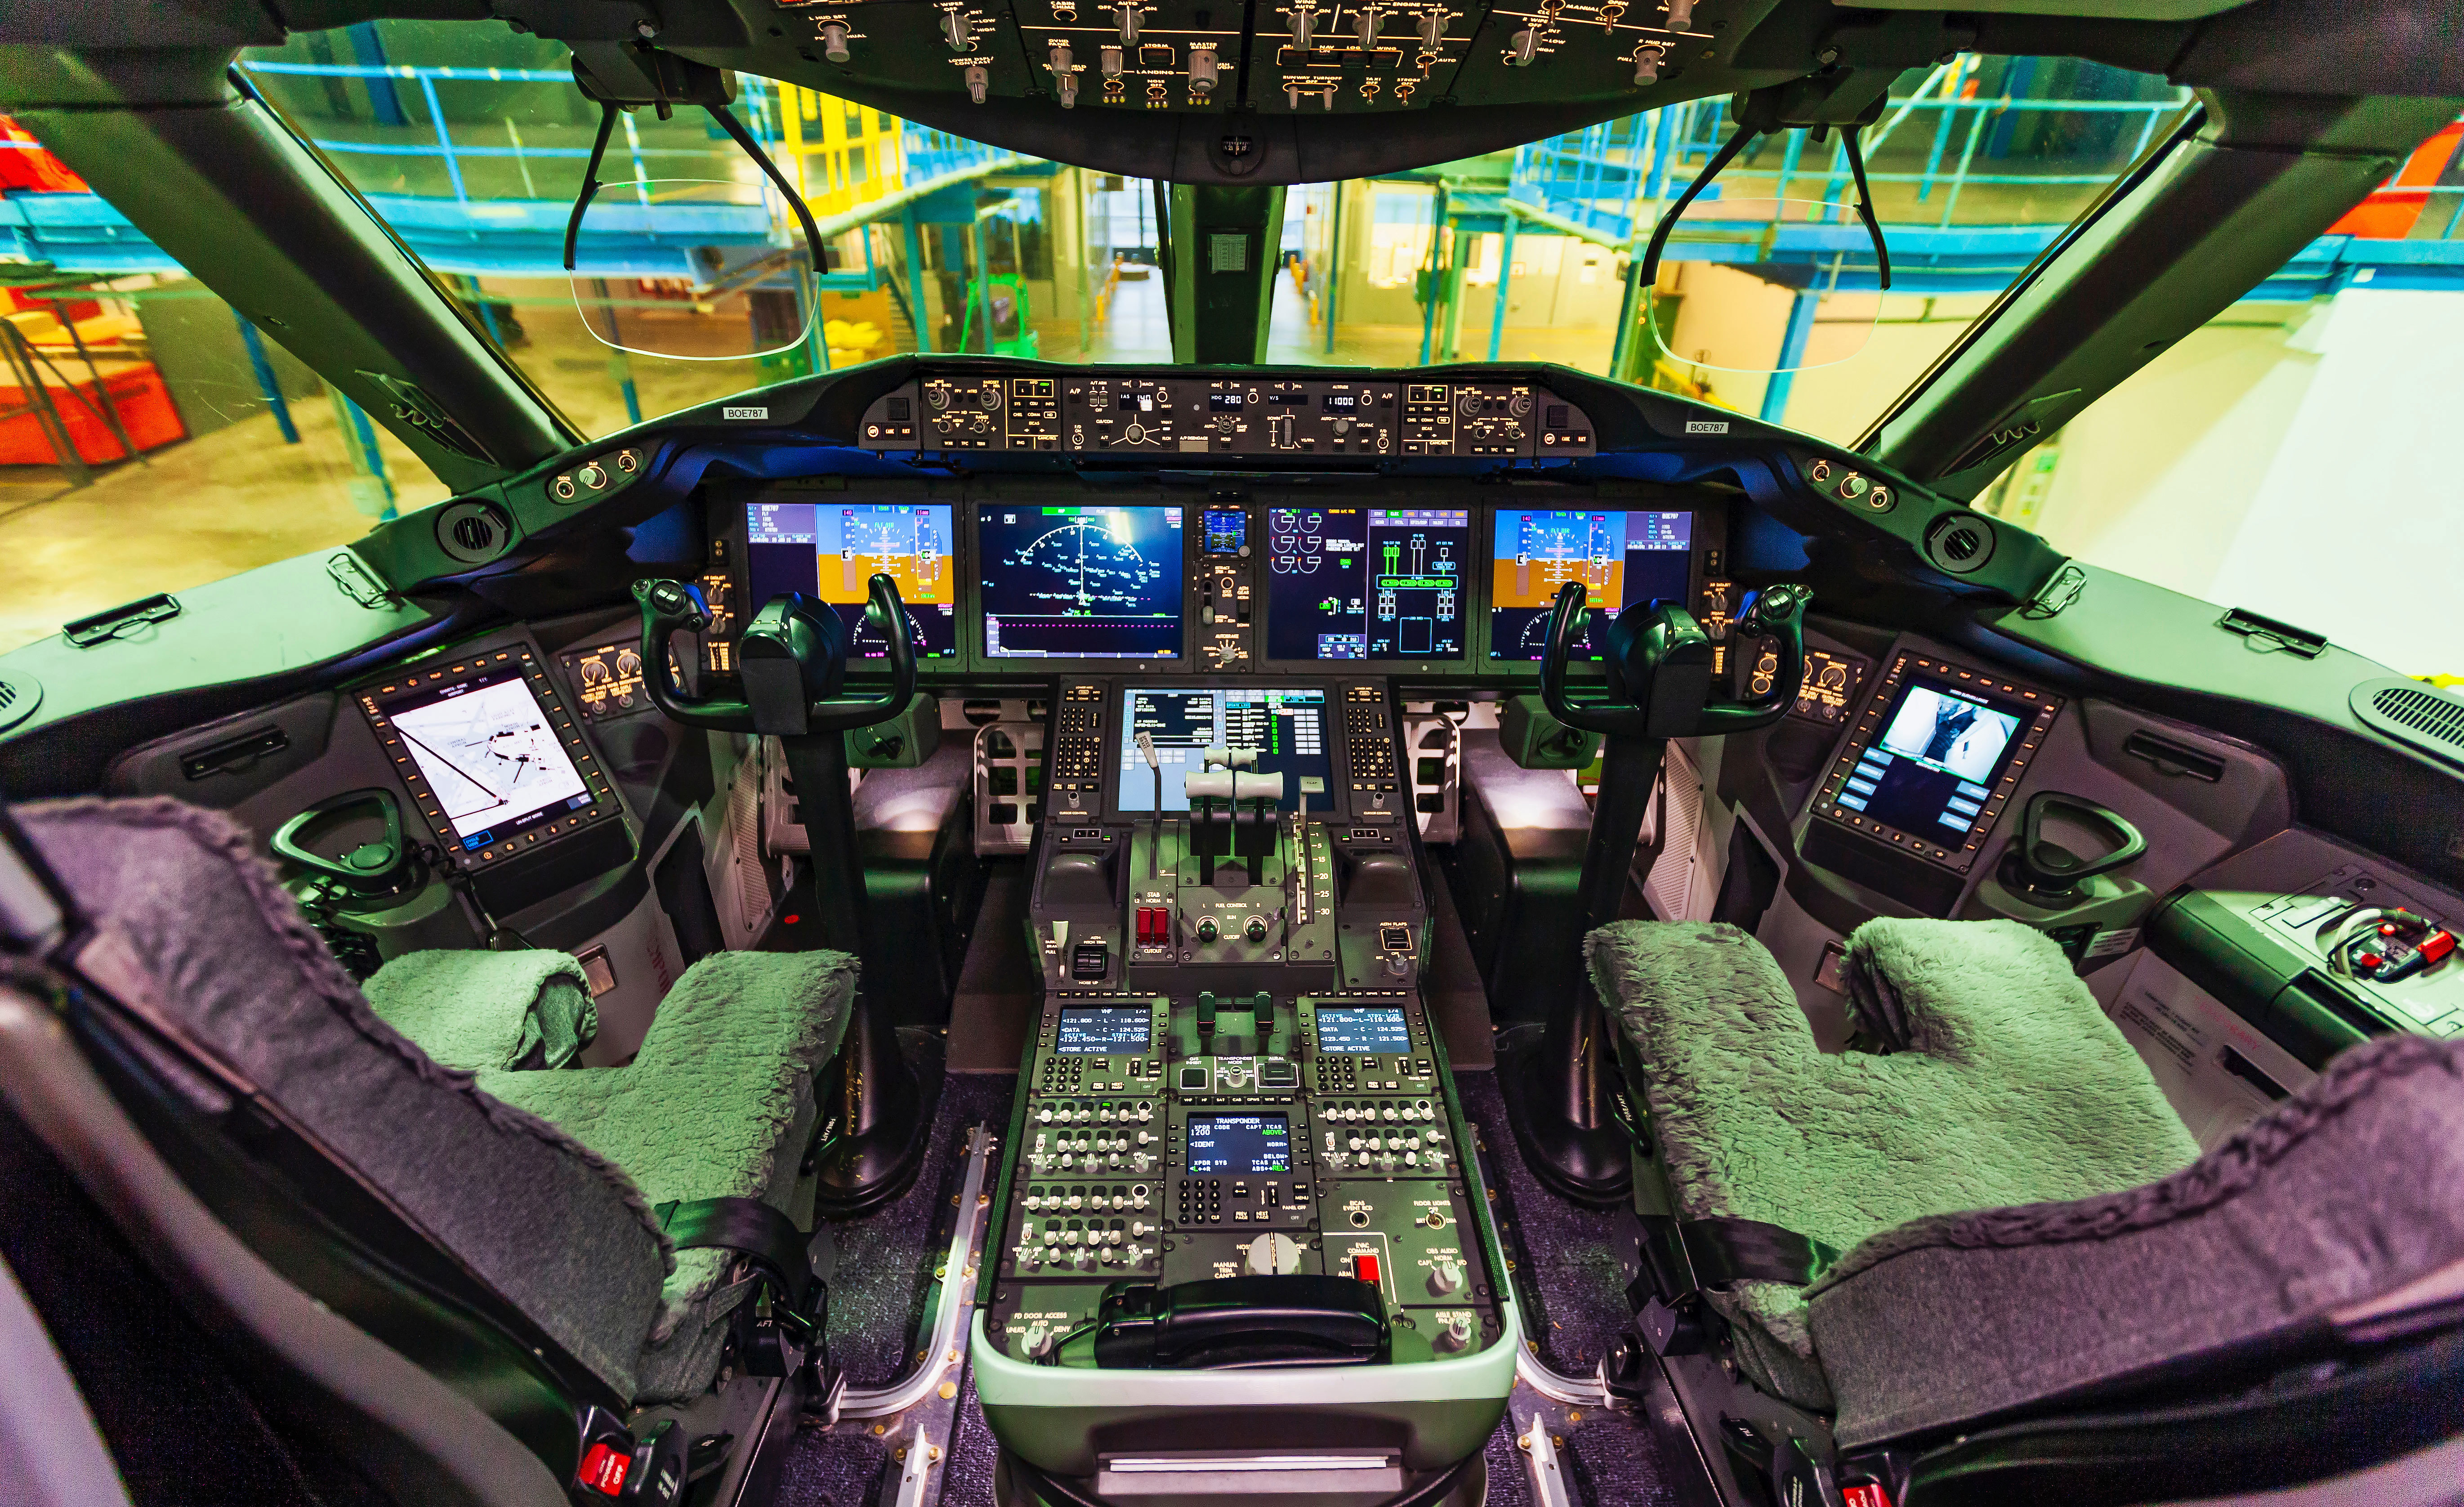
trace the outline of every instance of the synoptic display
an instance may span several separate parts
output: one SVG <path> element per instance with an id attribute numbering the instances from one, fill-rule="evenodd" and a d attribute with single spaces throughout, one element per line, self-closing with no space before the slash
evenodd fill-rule
<path id="1" fill-rule="evenodd" d="M 889 573 L 898 586 L 917 657 L 949 659 L 957 654 L 956 570 L 952 508 L 948 503 L 914 506 L 756 502 L 747 505 L 747 572 L 754 609 L 785 591 L 803 592 L 833 605 L 851 631 L 850 654 L 861 657 L 884 657 L 887 648 L 865 615 L 872 574 Z"/>
<path id="2" fill-rule="evenodd" d="M 1596 658 L 1604 621 L 1625 607 L 1657 599 L 1683 604 L 1689 600 L 1693 515 L 1686 511 L 1507 510 L 1495 515 L 1492 552 L 1490 657 L 1502 660 L 1537 661 L 1543 657 L 1550 608 L 1567 581 L 1583 582 L 1591 607 L 1586 645 Z"/>
<path id="3" fill-rule="evenodd" d="M 977 524 L 988 657 L 1177 659 L 1180 654 L 1183 603 L 1183 512 L 1179 507 L 986 507 Z"/>
<path id="4" fill-rule="evenodd" d="M 1460 659 L 1465 652 L 1463 572 L 1472 553 L 1468 510 L 1426 509 L 1305 508 L 1268 510 L 1265 521 L 1270 658 L 1284 660 Z"/>

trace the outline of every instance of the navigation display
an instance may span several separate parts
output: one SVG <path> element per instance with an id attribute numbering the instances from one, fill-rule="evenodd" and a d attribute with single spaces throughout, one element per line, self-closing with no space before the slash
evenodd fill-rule
<path id="1" fill-rule="evenodd" d="M 1620 609 L 1659 599 L 1690 606 L 1693 514 L 1685 511 L 1593 511 L 1500 509 L 1494 517 L 1489 656 L 1496 660 L 1535 662 L 1543 657 L 1550 610 L 1557 592 L 1568 580 L 1584 581 L 1592 609 L 1585 643 L 1591 657 L 1598 657 L 1599 629 Z"/>
<path id="2" fill-rule="evenodd" d="M 1289 1174 L 1292 1168 L 1288 1117 L 1283 1114 L 1215 1114 L 1191 1116 L 1186 1122 L 1185 1172 L 1191 1176 Z"/>
<path id="3" fill-rule="evenodd" d="M 509 665 L 479 672 L 456 683 L 433 686 L 378 703 L 429 785 L 462 850 L 470 853 L 591 805 L 594 800 L 519 667 Z"/>
<path id="4" fill-rule="evenodd" d="M 1304 508 L 1268 510 L 1265 539 L 1268 571 L 1268 658 L 1282 660 L 1462 659 L 1465 652 L 1463 574 L 1473 553 L 1468 510 L 1426 509 Z"/>
<path id="5" fill-rule="evenodd" d="M 1133 1007 L 1071 1007 L 1061 1009 L 1054 1051 L 1063 1055 L 1141 1055 L 1151 1049 L 1151 1015 L 1146 1006 Z"/>
<path id="6" fill-rule="evenodd" d="M 1882 734 L 1861 755 L 1835 799 L 1837 807 L 1946 848 L 1958 848 L 1975 827 L 1998 779 L 2015 750 L 2020 727 L 2036 714 L 2035 707 L 1965 687 L 1944 678 L 1917 675 L 1907 679 L 1881 719 Z"/>
<path id="7" fill-rule="evenodd" d="M 753 611 L 781 594 L 796 590 L 831 604 L 850 630 L 850 657 L 884 658 L 888 646 L 865 618 L 871 575 L 886 572 L 896 582 L 910 623 L 914 652 L 919 658 L 954 658 L 957 651 L 953 511 L 949 504 L 904 505 L 777 502 L 747 503 L 747 580 Z"/>
<path id="8" fill-rule="evenodd" d="M 1315 1011 L 1316 1049 L 1319 1053 L 1336 1054 L 1407 1054 L 1411 1050 L 1411 1039 L 1404 1012 L 1400 1008 L 1331 1008 L 1321 1006 Z"/>
<path id="9" fill-rule="evenodd" d="M 1181 653 L 1183 598 L 1183 510 L 1177 507 L 1025 507 L 987 505 L 979 515 L 978 541 L 987 656 L 998 658 L 1178 658 Z"/>
<path id="10" fill-rule="evenodd" d="M 1285 788 L 1279 809 L 1296 810 L 1304 791 L 1317 809 L 1327 810 L 1331 770 L 1327 750 L 1327 692 L 1323 689 L 1180 689 L 1137 687 L 1125 690 L 1118 760 L 1120 766 L 1118 809 L 1124 811 L 1155 810 L 1155 777 L 1134 742 L 1138 732 L 1150 734 L 1160 763 L 1164 811 L 1189 811 L 1185 776 L 1204 770 L 1204 751 L 1211 747 L 1254 750 L 1257 773 L 1283 772 Z"/>

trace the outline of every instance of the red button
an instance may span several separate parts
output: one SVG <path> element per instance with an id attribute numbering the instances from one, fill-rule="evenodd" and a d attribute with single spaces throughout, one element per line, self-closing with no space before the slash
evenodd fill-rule
<path id="1" fill-rule="evenodd" d="M 583 1486 L 609 1496 L 620 1496 L 631 1463 L 630 1454 L 620 1452 L 605 1442 L 592 1444 L 586 1452 L 579 1472 L 579 1479 Z"/>
<path id="2" fill-rule="evenodd" d="M 1354 1275 L 1358 1280 L 1375 1285 L 1380 1284 L 1380 1271 L 1378 1258 L 1373 1254 L 1364 1253 L 1354 1256 Z"/>

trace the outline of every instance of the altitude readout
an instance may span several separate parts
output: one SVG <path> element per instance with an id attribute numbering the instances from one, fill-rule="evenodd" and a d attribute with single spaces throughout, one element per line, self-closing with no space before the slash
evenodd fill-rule
<path id="1" fill-rule="evenodd" d="M 1316 1048 L 1320 1053 L 1359 1055 L 1408 1054 L 1412 1049 L 1406 1015 L 1400 1008 L 1331 1008 L 1320 1007 L 1315 1012 Z"/>
<path id="2" fill-rule="evenodd" d="M 1061 1009 L 1054 1051 L 1061 1055 L 1142 1055 L 1151 1049 L 1151 1019 L 1145 1007 L 1071 1007 Z"/>
<path id="3" fill-rule="evenodd" d="M 1460 659 L 1465 652 L 1463 577 L 1472 551 L 1468 510 L 1427 509 L 1296 508 L 1269 510 L 1266 516 L 1270 658 L 1287 660 Z"/>
<path id="4" fill-rule="evenodd" d="M 1216 1114 L 1190 1116 L 1186 1127 L 1185 1171 L 1192 1176 L 1242 1176 L 1286 1174 L 1292 1170 L 1288 1117 L 1282 1114 Z"/>

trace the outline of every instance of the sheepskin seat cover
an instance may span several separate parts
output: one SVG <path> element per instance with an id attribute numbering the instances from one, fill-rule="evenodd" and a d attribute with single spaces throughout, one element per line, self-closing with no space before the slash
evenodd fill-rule
<path id="1" fill-rule="evenodd" d="M 465 1069 L 496 1068 L 559 1069 L 570 1066 L 595 1036 L 598 1025 L 586 977 L 575 958 L 550 948 L 509 951 L 434 949 L 410 953 L 388 961 L 362 986 L 377 1014 L 444 1066 Z"/>
<path id="2" fill-rule="evenodd" d="M 1878 919 L 1860 926 L 1848 942 L 1846 965 L 1861 1051 L 1822 1053 L 1788 982 L 1767 950 L 1742 929 L 1720 923 L 1621 921 L 1590 934 L 1587 952 L 1599 997 L 1621 1028 L 1681 1217 L 1740 1217 L 1782 1226 L 1845 1252 L 1874 1233 L 1929 1215 L 2109 1194 L 2164 1177 L 2192 1162 L 2198 1148 L 2140 1059 L 2047 937 L 2020 924 Z M 1750 1280 L 1707 1296 L 1735 1326 L 1740 1363 L 1762 1385 L 1804 1407 L 1830 1408 L 1832 1391 L 1815 1356 L 1803 1288 Z"/>

